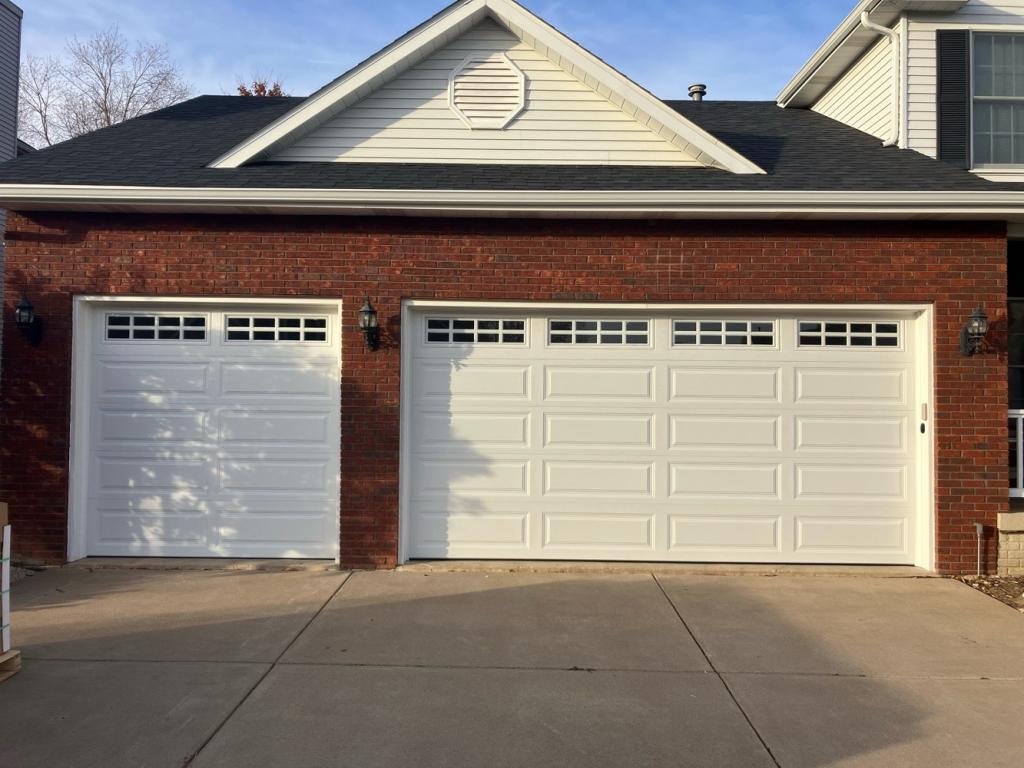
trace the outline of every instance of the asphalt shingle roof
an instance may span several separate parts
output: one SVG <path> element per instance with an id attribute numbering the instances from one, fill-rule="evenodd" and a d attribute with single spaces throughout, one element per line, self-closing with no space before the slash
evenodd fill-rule
<path id="1" fill-rule="evenodd" d="M 392 189 L 651 191 L 771 191 L 956 191 L 1020 189 L 1011 185 L 993 183 L 913 151 L 882 147 L 878 139 L 808 110 L 778 108 L 774 102 L 670 101 L 665 103 L 762 167 L 768 175 L 738 175 L 714 169 L 623 166 L 530 166 L 403 163 L 258 163 L 235 169 L 209 169 L 209 163 L 300 103 L 300 98 L 201 96 L 184 103 L 0 164 L 0 183 L 174 187 Z"/>

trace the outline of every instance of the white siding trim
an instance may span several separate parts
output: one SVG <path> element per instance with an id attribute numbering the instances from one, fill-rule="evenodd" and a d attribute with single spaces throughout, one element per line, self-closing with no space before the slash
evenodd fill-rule
<path id="1" fill-rule="evenodd" d="M 290 112 L 211 163 L 210 167 L 236 168 L 258 157 L 265 157 L 337 114 L 346 107 L 364 98 L 383 84 L 418 63 L 487 16 L 494 18 L 527 44 L 600 93 L 606 89 L 610 101 L 669 140 L 704 164 L 743 174 L 764 174 L 763 169 L 676 112 L 639 86 L 511 0 L 465 0 L 443 12 L 348 74 L 322 89 Z"/>

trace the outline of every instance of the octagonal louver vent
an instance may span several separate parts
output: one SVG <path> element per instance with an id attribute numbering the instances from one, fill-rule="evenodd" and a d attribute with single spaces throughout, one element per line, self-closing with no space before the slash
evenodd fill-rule
<path id="1" fill-rule="evenodd" d="M 469 57 L 453 71 L 449 84 L 450 106 L 469 127 L 477 129 L 503 129 L 521 112 L 525 105 L 525 76 L 504 53 Z"/>

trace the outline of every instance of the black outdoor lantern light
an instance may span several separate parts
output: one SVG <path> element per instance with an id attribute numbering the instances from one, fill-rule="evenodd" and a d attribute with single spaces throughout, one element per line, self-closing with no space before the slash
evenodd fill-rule
<path id="1" fill-rule="evenodd" d="M 961 330 L 961 353 L 966 357 L 973 356 L 981 351 L 984 338 L 989 330 L 989 318 L 980 306 L 970 316 Z"/>
<path id="2" fill-rule="evenodd" d="M 33 346 L 38 346 L 41 340 L 41 334 L 42 326 L 41 319 L 35 314 L 33 305 L 26 297 L 22 297 L 16 306 L 14 312 L 15 324 Z"/>
<path id="3" fill-rule="evenodd" d="M 379 348 L 380 342 L 380 331 L 377 313 L 368 297 L 359 312 L 359 327 L 365 337 L 367 346 L 371 351 L 375 351 Z"/>

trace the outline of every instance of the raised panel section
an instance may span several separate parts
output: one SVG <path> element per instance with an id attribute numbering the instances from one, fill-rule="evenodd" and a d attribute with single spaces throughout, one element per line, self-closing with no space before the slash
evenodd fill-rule
<path id="1" fill-rule="evenodd" d="M 457 402 L 463 399 L 500 399 L 523 400 L 529 396 L 529 379 L 530 367 L 525 365 L 487 365 L 459 362 L 421 364 L 417 371 L 418 389 L 422 398 L 447 402 Z"/>
<path id="2" fill-rule="evenodd" d="M 130 394 L 135 395 L 160 394 L 189 395 L 206 394 L 209 366 L 204 364 L 153 362 L 149 361 L 144 363 L 116 363 L 100 361 L 100 394 L 119 395 Z"/>
<path id="3" fill-rule="evenodd" d="M 869 370 L 854 368 L 797 368 L 796 373 L 796 399 L 798 403 L 892 405 L 906 403 L 906 372 L 902 369 L 887 369 Z"/>
<path id="4" fill-rule="evenodd" d="M 777 499 L 779 495 L 779 466 L 774 464 L 744 464 L 674 464 L 670 467 L 671 495 L 678 498 L 692 497 L 753 498 L 764 500 Z"/>
<path id="5" fill-rule="evenodd" d="M 461 461 L 421 460 L 417 467 L 417 490 L 420 494 L 433 496 L 460 495 L 524 495 L 528 493 L 528 461 Z"/>
<path id="6" fill-rule="evenodd" d="M 654 468 L 652 464 L 644 462 L 625 462 L 550 461 L 544 464 L 545 494 L 549 496 L 624 497 L 652 497 L 654 492 L 653 485 Z"/>
<path id="7" fill-rule="evenodd" d="M 472 450 L 474 446 L 498 446 L 508 448 L 528 448 L 530 414 L 471 413 L 463 412 L 420 412 L 419 417 L 420 428 L 418 444 L 427 448 Z"/>
<path id="8" fill-rule="evenodd" d="M 225 363 L 222 367 L 222 395 L 227 396 L 283 396 L 328 397 L 337 385 L 337 372 L 333 366 L 308 362 L 292 364 L 275 364 Z"/>
<path id="9" fill-rule="evenodd" d="M 906 449 L 907 418 L 817 417 L 796 417 L 797 450 L 836 450 L 901 451 Z"/>
<path id="10" fill-rule="evenodd" d="M 119 545 L 142 549 L 153 543 L 174 547 L 183 547 L 205 544 L 209 527 L 208 516 L 204 513 L 185 513 L 168 510 L 159 512 L 126 514 L 121 511 L 101 507 L 95 510 L 96 541 L 109 545 Z"/>
<path id="11" fill-rule="evenodd" d="M 184 493 L 207 488 L 209 471 L 207 462 L 202 459 L 192 459 L 133 458 L 127 459 L 105 458 L 99 460 L 99 489 L 105 491 L 178 491 Z"/>
<path id="12" fill-rule="evenodd" d="M 779 449 L 779 417 L 718 416 L 670 415 L 671 447 L 678 449 L 693 449 L 697 450 L 718 449 Z"/>
<path id="13" fill-rule="evenodd" d="M 325 412 L 283 412 L 232 410 L 220 413 L 220 438 L 223 443 L 302 443 L 318 445 L 326 443 L 329 438 L 330 415 Z"/>
<path id="14" fill-rule="evenodd" d="M 649 516 L 611 515 L 567 515 L 550 513 L 545 515 L 544 542 L 545 547 L 576 548 L 588 547 L 606 550 L 647 548 L 653 548 L 653 518 Z"/>
<path id="15" fill-rule="evenodd" d="M 906 552 L 908 548 L 906 518 L 801 517 L 796 520 L 796 548 L 798 552 L 816 551 L 823 552 L 850 551 L 873 552 Z"/>
<path id="16" fill-rule="evenodd" d="M 647 414 L 628 415 L 574 414 L 548 414 L 545 419 L 545 446 L 553 449 L 564 448 L 600 448 L 614 450 L 624 448 L 653 448 L 654 433 L 652 416 Z"/>
<path id="17" fill-rule="evenodd" d="M 101 442 L 109 443 L 128 442 L 171 442 L 176 443 L 201 441 L 206 438 L 206 421 L 207 415 L 205 411 L 104 411 L 99 412 L 99 438 Z"/>
<path id="18" fill-rule="evenodd" d="M 257 457 L 224 459 L 218 463 L 222 489 L 246 492 L 265 491 L 273 492 L 284 491 L 322 493 L 327 485 L 327 465 L 321 461 L 269 461 Z"/>
<path id="19" fill-rule="evenodd" d="M 547 366 L 546 371 L 546 399 L 554 401 L 585 401 L 589 400 L 626 401 L 651 401 L 654 394 L 654 370 L 649 367 L 569 367 Z"/>
<path id="20" fill-rule="evenodd" d="M 670 519 L 670 549 L 697 549 L 742 550 L 769 552 L 781 551 L 780 527 L 781 519 L 776 517 L 740 516 L 692 516 L 672 515 Z"/>
<path id="21" fill-rule="evenodd" d="M 723 367 L 708 367 L 672 368 L 670 373 L 671 385 L 671 398 L 675 401 L 733 401 L 778 402 L 780 393 L 779 381 L 780 373 L 779 368 L 737 368 Z"/>
<path id="22" fill-rule="evenodd" d="M 426 544 L 443 547 L 476 546 L 486 547 L 503 546 L 523 547 L 527 545 L 528 529 L 528 517 L 525 513 L 489 514 L 467 514 L 425 511 L 419 514 L 415 522 L 417 540 Z"/>
<path id="23" fill-rule="evenodd" d="M 802 500 L 827 500 L 840 501 L 883 500 L 897 502 L 907 499 L 906 466 L 809 465 L 797 465 L 796 470 L 796 497 Z"/>

